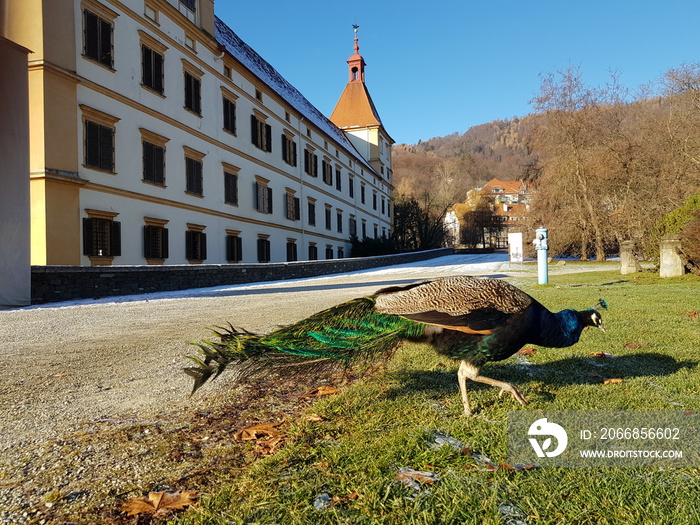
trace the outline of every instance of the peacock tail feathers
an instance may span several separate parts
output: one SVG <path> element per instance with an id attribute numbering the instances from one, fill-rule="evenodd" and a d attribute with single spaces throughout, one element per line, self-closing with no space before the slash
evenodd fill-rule
<path id="1" fill-rule="evenodd" d="M 341 304 L 315 314 L 296 323 L 282 327 L 266 335 L 259 335 L 232 327 L 213 330 L 221 342 L 206 341 L 194 344 L 199 348 L 199 354 L 187 357 L 196 364 L 184 371 L 194 379 L 193 393 L 208 380 L 217 378 L 229 365 L 235 365 L 239 380 L 275 369 L 289 368 L 295 372 L 305 371 L 333 363 L 345 365 L 358 361 L 368 361 L 389 353 L 402 339 L 421 336 L 426 325 L 393 315 L 375 312 L 375 297 L 362 297 Z"/>

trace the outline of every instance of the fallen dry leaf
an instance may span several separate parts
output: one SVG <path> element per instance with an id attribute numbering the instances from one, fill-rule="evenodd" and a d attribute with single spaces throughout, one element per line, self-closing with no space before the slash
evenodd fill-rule
<path id="1" fill-rule="evenodd" d="M 278 428 L 283 422 L 279 423 L 267 423 L 255 425 L 243 429 L 237 432 L 234 437 L 238 440 L 243 441 L 256 440 L 262 438 L 276 437 L 283 433 Z"/>
<path id="2" fill-rule="evenodd" d="M 345 496 L 341 496 L 335 495 L 331 500 L 330 505 L 333 506 L 340 505 L 356 500 L 359 496 L 357 492 L 353 491 L 353 492 Z"/>
<path id="3" fill-rule="evenodd" d="M 324 418 L 316 414 L 310 414 L 306 416 L 306 420 L 310 422 L 320 422 L 324 421 Z"/>
<path id="4" fill-rule="evenodd" d="M 513 465 L 511 465 L 505 462 L 501 461 L 500 463 L 499 461 L 499 466 L 508 470 L 529 470 L 535 468 L 535 464 L 529 464 L 517 463 Z"/>
<path id="5" fill-rule="evenodd" d="M 624 348 L 630 349 L 634 349 L 646 346 L 647 343 L 628 343 L 624 345 Z"/>
<path id="6" fill-rule="evenodd" d="M 618 384 L 623 382 L 623 379 L 621 378 L 610 378 L 612 379 L 607 379 L 603 381 L 603 384 L 607 385 L 608 384 Z"/>
<path id="7" fill-rule="evenodd" d="M 700 317 L 700 311 L 692 311 L 694 312 L 689 312 L 682 315 L 684 315 L 690 317 L 691 320 L 695 320 L 699 315 Z"/>
<path id="8" fill-rule="evenodd" d="M 142 514 L 146 514 L 154 517 L 163 516 L 174 510 L 182 510 L 186 507 L 196 503 L 197 492 L 193 491 L 171 492 L 159 492 L 151 493 L 147 496 L 137 497 L 130 498 L 127 502 L 122 505 L 121 510 L 131 516 Z"/>
<path id="9" fill-rule="evenodd" d="M 286 442 L 287 436 L 285 435 L 281 435 L 270 439 L 262 439 L 257 441 L 253 449 L 254 453 L 255 453 L 261 456 L 268 456 L 273 454 Z"/>
<path id="10" fill-rule="evenodd" d="M 536 349 L 534 348 L 524 348 L 520 350 L 517 353 L 521 355 L 532 355 L 536 353 Z"/>
<path id="11" fill-rule="evenodd" d="M 429 485 L 436 483 L 439 479 L 435 473 L 431 472 L 414 470 L 406 467 L 401 467 L 396 475 L 397 480 L 405 484 L 410 484 L 415 481 Z"/>
<path id="12" fill-rule="evenodd" d="M 68 373 L 53 373 L 55 374 L 51 374 L 47 377 L 60 378 L 65 377 L 69 375 Z"/>
<path id="13" fill-rule="evenodd" d="M 615 358 L 618 356 L 600 351 L 595 351 L 597 352 L 591 352 L 590 355 L 594 357 L 603 358 Z"/>
<path id="14" fill-rule="evenodd" d="M 336 394 L 340 390 L 334 387 L 323 385 L 310 391 L 307 395 L 307 397 L 319 397 Z"/>

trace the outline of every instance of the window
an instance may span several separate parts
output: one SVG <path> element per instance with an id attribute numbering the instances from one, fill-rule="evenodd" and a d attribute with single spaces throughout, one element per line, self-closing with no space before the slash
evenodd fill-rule
<path id="1" fill-rule="evenodd" d="M 287 262 L 293 262 L 298 260 L 297 253 L 297 245 L 295 239 L 288 239 L 286 244 Z"/>
<path id="2" fill-rule="evenodd" d="M 227 204 L 238 205 L 238 174 L 229 170 L 225 170 L 224 173 L 224 202 Z"/>
<path id="3" fill-rule="evenodd" d="M 373 210 L 377 210 L 377 193 L 375 192 L 373 192 L 373 196 L 372 194 L 373 200 L 372 202 Z"/>
<path id="4" fill-rule="evenodd" d="M 332 222 L 332 211 L 331 206 L 327 205 L 326 204 L 325 211 L 325 227 L 328 231 L 332 229 L 331 220 Z"/>
<path id="5" fill-rule="evenodd" d="M 186 257 L 189 262 L 199 262 L 204 261 L 207 257 L 207 250 L 206 235 L 203 231 L 206 226 L 188 224 L 187 227 L 185 243 L 186 253 Z"/>
<path id="6" fill-rule="evenodd" d="M 186 169 L 186 193 L 201 196 L 203 195 L 203 159 L 205 155 L 190 148 L 184 147 L 185 151 Z"/>
<path id="7" fill-rule="evenodd" d="M 140 128 L 142 143 L 142 181 L 163 186 L 165 185 L 165 146 L 169 139 L 152 132 L 143 128 Z"/>
<path id="8" fill-rule="evenodd" d="M 354 215 L 351 215 L 349 219 L 349 235 L 352 237 L 357 235 L 357 221 Z"/>
<path id="9" fill-rule="evenodd" d="M 114 129 L 91 121 L 85 121 L 85 165 L 91 167 L 111 172 L 114 172 Z"/>
<path id="10" fill-rule="evenodd" d="M 318 260 L 318 249 L 315 243 L 310 243 L 308 249 L 308 259 L 313 261 L 314 260 Z"/>
<path id="11" fill-rule="evenodd" d="M 282 155 L 283 161 L 292 166 L 297 166 L 297 152 L 296 143 L 292 139 L 284 133 L 282 135 Z"/>
<path id="12" fill-rule="evenodd" d="M 342 189 L 341 170 L 337 168 L 335 173 L 336 175 L 335 184 L 336 190 L 341 191 L 342 191 Z"/>
<path id="13" fill-rule="evenodd" d="M 349 177 L 348 184 L 349 196 L 350 198 L 354 198 L 354 177 L 350 176 Z"/>
<path id="14" fill-rule="evenodd" d="M 259 236 L 257 243 L 258 258 L 258 262 L 265 263 L 270 262 L 270 242 L 268 236 Z"/>
<path id="15" fill-rule="evenodd" d="M 144 257 L 148 260 L 161 261 L 169 257 L 169 252 L 168 229 L 164 227 L 168 222 L 167 220 L 154 219 L 150 218 L 145 218 L 144 235 Z"/>
<path id="16" fill-rule="evenodd" d="M 109 258 L 121 255 L 121 223 L 113 220 L 118 214 L 111 212 L 100 212 L 93 210 L 86 210 L 89 216 L 83 219 L 83 254 L 89 257 L 104 257 Z"/>
<path id="17" fill-rule="evenodd" d="M 83 22 L 84 44 L 83 55 L 111 69 L 113 66 L 113 56 L 112 41 L 113 23 L 104 17 L 85 9 L 83 13 Z"/>
<path id="18" fill-rule="evenodd" d="M 258 212 L 272 214 L 273 212 L 272 189 L 267 186 L 269 181 L 261 178 L 255 178 L 257 179 L 254 183 L 254 196 L 255 208 Z"/>
<path id="19" fill-rule="evenodd" d="M 111 172 L 115 172 L 114 157 L 115 124 L 119 119 L 84 105 L 80 105 L 83 114 L 84 124 L 84 166 Z"/>
<path id="20" fill-rule="evenodd" d="M 294 191 L 288 189 L 286 193 L 286 197 L 285 201 L 286 207 L 286 218 L 289 220 L 300 220 L 300 199 L 296 197 Z"/>
<path id="21" fill-rule="evenodd" d="M 233 101 L 226 97 L 223 97 L 223 129 L 235 135 L 236 133 L 236 105 Z"/>
<path id="22" fill-rule="evenodd" d="M 242 259 L 242 240 L 238 231 L 226 230 L 227 235 L 226 238 L 226 256 L 228 262 L 240 262 Z"/>
<path id="23" fill-rule="evenodd" d="M 318 177 L 318 156 L 310 150 L 306 149 L 304 152 L 304 172 L 309 175 L 313 177 Z"/>
<path id="24" fill-rule="evenodd" d="M 325 253 L 325 257 L 328 261 L 329 260 L 334 258 L 333 248 L 331 245 L 327 245 L 326 248 Z"/>
<path id="25" fill-rule="evenodd" d="M 381 197 L 381 213 L 384 214 L 385 214 L 386 210 L 386 206 L 385 199 L 384 197 Z"/>
<path id="26" fill-rule="evenodd" d="M 343 214 L 342 210 L 336 210 L 337 226 L 337 232 L 342 234 L 343 230 Z"/>
<path id="27" fill-rule="evenodd" d="M 338 259 L 343 259 L 344 257 L 344 248 L 342 247 L 338 247 L 337 251 L 338 253 Z"/>
<path id="28" fill-rule="evenodd" d="M 164 90 L 163 75 L 163 71 L 164 59 L 163 55 L 144 45 L 141 46 L 142 54 L 142 85 L 151 89 L 159 94 L 163 94 Z"/>
<path id="29" fill-rule="evenodd" d="M 366 239 L 367 238 L 367 234 L 366 221 L 364 220 L 362 220 L 362 239 Z"/>
<path id="30" fill-rule="evenodd" d="M 184 6 L 190 11 L 192 12 L 196 12 L 196 0 L 180 0 L 180 3 Z"/>
<path id="31" fill-rule="evenodd" d="M 185 100 L 184 107 L 189 110 L 198 115 L 201 115 L 201 80 L 186 71 L 184 73 L 184 82 Z"/>
<path id="32" fill-rule="evenodd" d="M 308 223 L 311 227 L 316 225 L 316 205 L 315 200 L 309 199 L 307 208 L 308 214 Z"/>
<path id="33" fill-rule="evenodd" d="M 153 183 L 153 184 L 164 185 L 165 179 L 165 150 L 163 147 L 144 141 L 143 143 L 143 181 Z"/>
<path id="34" fill-rule="evenodd" d="M 365 187 L 364 183 L 361 183 L 360 186 L 360 199 L 362 204 L 365 204 Z"/>
<path id="35" fill-rule="evenodd" d="M 322 162 L 322 175 L 324 183 L 328 185 L 333 185 L 333 170 L 331 165 L 325 158 Z"/>
<path id="36" fill-rule="evenodd" d="M 271 126 L 264 121 L 264 117 L 260 113 L 251 115 L 251 142 L 258 148 L 267 152 L 272 152 L 272 147 Z"/>

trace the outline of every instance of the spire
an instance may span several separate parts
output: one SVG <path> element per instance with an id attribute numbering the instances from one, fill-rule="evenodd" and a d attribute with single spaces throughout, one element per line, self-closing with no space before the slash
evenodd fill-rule
<path id="1" fill-rule="evenodd" d="M 353 23 L 354 35 L 354 54 L 350 56 L 347 62 L 349 67 L 349 82 L 365 82 L 364 71 L 365 63 L 363 58 L 359 52 L 359 48 L 358 33 L 359 25 Z"/>

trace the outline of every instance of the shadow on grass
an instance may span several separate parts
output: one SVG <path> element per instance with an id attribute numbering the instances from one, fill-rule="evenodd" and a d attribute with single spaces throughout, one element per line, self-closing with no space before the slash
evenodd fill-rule
<path id="1" fill-rule="evenodd" d="M 555 386 L 599 384 L 605 379 L 612 378 L 656 377 L 671 375 L 684 368 L 695 368 L 698 363 L 690 361 L 678 361 L 672 357 L 657 353 L 638 353 L 611 358 L 574 357 L 538 364 L 516 356 L 519 361 L 511 360 L 496 364 L 491 363 L 481 368 L 481 375 L 519 385 L 526 384 L 531 381 L 539 381 Z M 394 398 L 411 392 L 422 391 L 440 391 L 446 394 L 453 393 L 457 385 L 456 371 L 451 372 L 439 370 L 426 371 L 416 370 L 395 371 L 394 375 L 402 382 L 402 387 L 389 390 L 386 394 L 388 398 Z M 484 384 L 468 381 L 468 389 L 494 388 Z"/>

